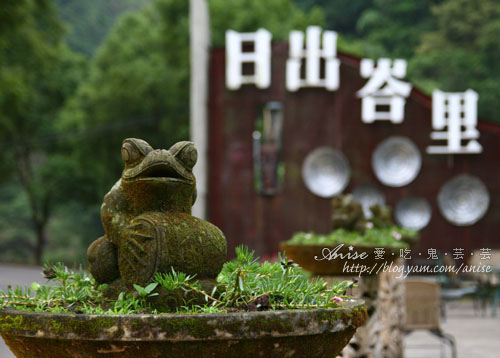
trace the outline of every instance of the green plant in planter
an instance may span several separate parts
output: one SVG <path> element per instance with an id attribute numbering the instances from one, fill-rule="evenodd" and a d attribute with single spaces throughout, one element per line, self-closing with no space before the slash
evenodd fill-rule
<path id="1" fill-rule="evenodd" d="M 56 313 L 117 314 L 150 313 L 163 313 L 150 302 L 157 296 L 159 287 L 169 292 L 181 291 L 182 303 L 179 307 L 171 308 L 167 306 L 163 312 L 173 311 L 179 313 L 219 313 L 237 311 L 250 311 L 325 308 L 339 307 L 342 303 L 346 290 L 354 285 L 353 281 L 338 282 L 330 286 L 320 278 L 311 279 L 302 269 L 282 255 L 279 261 L 259 263 L 253 252 L 242 246 L 236 249 L 237 258 L 233 261 L 225 263 L 217 278 L 217 285 L 209 292 L 205 291 L 194 275 L 189 275 L 173 270 L 169 273 L 157 273 L 153 282 L 146 286 L 134 285 L 136 293 L 121 292 L 116 299 L 107 298 L 103 293 L 106 289 L 106 285 L 99 285 L 92 277 L 82 270 L 72 271 L 61 264 L 45 267 L 44 274 L 53 284 L 43 284 L 33 283 L 30 287 L 10 289 L 5 292 L 0 291 L 0 308 L 10 308 L 28 311 L 40 311 Z M 197 304 L 190 293 L 195 293 L 204 297 L 204 304 Z"/>
<path id="2" fill-rule="evenodd" d="M 418 238 L 418 231 L 406 229 L 395 225 L 392 219 L 391 209 L 387 206 L 375 205 L 369 208 L 373 216 L 369 219 L 366 218 L 363 212 L 361 204 L 354 199 L 352 195 L 349 194 L 345 195 L 340 195 L 332 199 L 332 222 L 333 232 L 324 235 L 311 232 L 298 232 L 286 243 L 293 245 L 316 245 L 335 246 L 341 244 L 350 245 L 360 247 L 374 247 L 407 248 L 410 242 L 415 242 Z"/>
<path id="3" fill-rule="evenodd" d="M 383 247 L 406 248 L 410 245 L 403 239 L 408 238 L 413 238 L 417 236 L 418 232 L 395 226 L 386 228 L 378 228 L 374 227 L 365 229 L 365 233 L 361 234 L 355 231 L 350 231 L 343 229 L 338 229 L 328 234 L 323 235 L 310 232 L 301 232 L 295 233 L 291 239 L 286 243 L 298 245 L 316 245 L 335 246 L 340 244 L 351 245 L 359 247 Z"/>

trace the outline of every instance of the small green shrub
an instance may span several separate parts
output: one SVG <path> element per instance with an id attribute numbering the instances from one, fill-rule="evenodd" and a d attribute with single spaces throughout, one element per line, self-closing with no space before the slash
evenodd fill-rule
<path id="1" fill-rule="evenodd" d="M 186 292 L 192 292 L 205 298 L 205 305 L 193 304 L 186 299 L 175 311 L 181 313 L 217 313 L 242 310 L 266 310 L 324 308 L 340 306 L 347 289 L 355 285 L 353 281 L 338 282 L 330 286 L 323 280 L 319 278 L 310 279 L 308 274 L 283 255 L 278 256 L 280 261 L 259 263 L 253 252 L 244 246 L 236 248 L 236 259 L 224 265 L 216 280 L 216 284 L 211 292 L 205 292 L 195 277 L 173 270 L 167 274 L 157 273 L 153 282 L 145 287 L 134 285 L 135 293 L 121 292 L 116 300 L 110 300 L 103 295 L 107 285 L 98 285 L 94 279 L 83 270 L 73 271 L 61 264 L 44 267 L 44 275 L 53 284 L 43 284 L 33 283 L 31 287 L 19 288 L 8 288 L 7 292 L 0 291 L 0 308 L 12 308 L 21 310 L 66 313 L 111 314 L 160 313 L 149 305 L 148 298 L 158 295 L 159 288 L 169 291 L 181 289 Z"/>
<path id="2" fill-rule="evenodd" d="M 405 239 L 413 240 L 419 235 L 417 231 L 405 229 L 395 226 L 386 228 L 376 228 L 378 227 L 367 228 L 363 235 L 355 231 L 350 231 L 343 229 L 338 229 L 329 234 L 323 235 L 310 232 L 298 232 L 286 243 L 290 244 L 311 245 L 337 245 L 341 244 L 365 247 L 383 247 L 406 248 L 409 246 Z"/>

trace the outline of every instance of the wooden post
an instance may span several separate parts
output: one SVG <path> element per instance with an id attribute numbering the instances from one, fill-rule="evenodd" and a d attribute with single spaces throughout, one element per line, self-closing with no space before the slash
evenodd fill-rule
<path id="1" fill-rule="evenodd" d="M 208 74 L 210 43 L 210 27 L 209 10 L 206 0 L 190 0 L 190 59 L 191 66 L 190 89 L 190 136 L 198 151 L 198 161 L 193 170 L 197 180 L 197 199 L 192 209 L 193 215 L 202 218 L 206 218 L 206 207 L 208 167 L 207 145 L 208 141 Z"/>

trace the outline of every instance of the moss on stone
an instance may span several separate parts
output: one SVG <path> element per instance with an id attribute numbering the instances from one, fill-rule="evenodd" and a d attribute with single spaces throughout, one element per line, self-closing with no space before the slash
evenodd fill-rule
<path id="1" fill-rule="evenodd" d="M 178 357 L 194 357 L 200 358 L 219 356 L 239 358 L 254 357 L 255 352 L 262 352 L 265 356 L 281 358 L 287 354 L 291 357 L 313 357 L 334 356 L 346 345 L 358 326 L 366 320 L 366 308 L 355 301 L 347 303 L 347 308 L 233 313 L 228 314 L 164 315 L 134 315 L 108 316 L 14 312 L 0 311 L 0 332 L 10 346 L 19 357 L 31 357 L 66 356 L 88 358 L 105 356 L 125 358 L 139 355 L 151 357 L 168 355 Z"/>

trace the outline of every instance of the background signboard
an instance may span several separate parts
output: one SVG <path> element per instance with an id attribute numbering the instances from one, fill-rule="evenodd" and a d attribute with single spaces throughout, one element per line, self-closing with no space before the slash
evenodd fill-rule
<path id="1" fill-rule="evenodd" d="M 414 87 L 407 99 L 403 124 L 394 124 L 388 121 L 378 121 L 368 124 L 361 121 L 361 100 L 355 94 L 367 82 L 359 74 L 360 59 L 340 53 L 340 85 L 337 91 L 331 92 L 321 88 L 303 88 L 295 92 L 286 91 L 285 77 L 288 43 L 272 43 L 271 86 L 264 90 L 252 85 L 243 85 L 239 90 L 227 90 L 225 83 L 225 49 L 213 49 L 210 66 L 209 114 L 209 174 L 208 211 L 209 219 L 221 228 L 227 236 L 230 253 L 239 243 L 246 243 L 261 255 L 277 252 L 280 241 L 288 240 L 295 231 L 313 231 L 324 234 L 330 231 L 331 199 L 316 196 L 307 189 L 302 178 L 302 165 L 307 155 L 318 147 L 327 146 L 341 151 L 348 160 L 351 170 L 350 181 L 344 192 L 350 192 L 363 185 L 373 185 L 383 193 L 387 203 L 394 208 L 400 200 L 410 197 L 424 197 L 431 206 L 431 217 L 428 224 L 421 232 L 421 240 L 418 249 L 434 248 L 443 252 L 462 247 L 468 253 L 475 249 L 486 247 L 493 248 L 500 245 L 500 126 L 480 121 L 477 127 L 481 134 L 479 141 L 484 149 L 481 154 L 459 155 L 429 155 L 425 149 L 432 144 L 430 137 L 432 130 L 432 99 Z M 280 102 L 283 110 L 282 147 L 282 158 L 285 170 L 281 189 L 271 196 L 259 193 L 254 184 L 253 133 L 262 109 L 268 102 Z M 448 222 L 439 211 L 437 200 L 439 191 L 447 181 L 461 174 L 467 174 L 477 177 L 486 185 L 490 198 L 488 210 L 482 219 L 470 226 L 457 226 Z M 386 186 L 378 180 L 372 168 L 372 156 L 379 143 L 393 136 L 408 137 L 416 146 L 422 158 L 420 171 L 413 181 L 401 187 Z M 460 193 L 465 197 L 471 193 Z"/>

